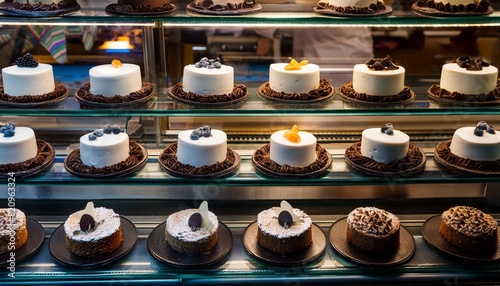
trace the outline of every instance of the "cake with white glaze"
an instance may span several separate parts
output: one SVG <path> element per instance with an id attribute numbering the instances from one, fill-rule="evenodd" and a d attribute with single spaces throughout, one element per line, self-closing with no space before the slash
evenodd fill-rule
<path id="1" fill-rule="evenodd" d="M 65 238 L 66 246 L 70 252 L 78 256 L 87 257 L 96 257 L 113 252 L 120 246 L 123 240 L 121 226 L 121 219 L 113 210 L 102 207 L 94 207 L 94 203 L 88 202 L 84 210 L 77 211 L 68 217 L 64 224 Z"/>
<path id="2" fill-rule="evenodd" d="M 212 212 L 208 210 L 208 204 L 205 200 L 198 209 L 186 209 L 169 215 L 166 221 L 165 236 L 166 240 L 170 247 L 179 252 L 190 255 L 199 255 L 209 253 L 212 248 L 217 244 L 218 238 L 219 223 L 216 215 Z"/>
<path id="3" fill-rule="evenodd" d="M 473 58 L 465 56 L 464 57 L 460 57 L 454 62 L 443 65 L 440 80 L 440 87 L 450 92 L 455 92 L 463 94 L 472 95 L 488 94 L 496 88 L 498 76 L 498 69 L 479 58 Z"/>
<path id="4" fill-rule="evenodd" d="M 262 211 L 258 214 L 257 221 L 258 228 L 257 237 L 258 245 L 270 251 L 281 255 L 285 255 L 303 250 L 312 245 L 312 219 L 302 210 L 293 207 L 286 201 L 282 201 L 279 207 L 272 208 Z"/>
<path id="5" fill-rule="evenodd" d="M 37 95 L 41 95 L 54 92 L 55 88 L 55 83 L 53 70 L 52 66 L 48 64 L 39 63 L 29 54 L 27 54 L 22 57 L 18 58 L 13 65 L 2 69 L 3 87 L 5 94 L 12 96 Z"/>
<path id="6" fill-rule="evenodd" d="M 294 125 L 291 130 L 281 130 L 272 134 L 270 140 L 270 159 L 280 165 L 287 165 L 293 167 L 298 167 L 300 168 L 305 167 L 315 162 L 317 158 L 316 149 L 317 139 L 313 134 L 303 131 L 299 131 L 298 127 Z"/>
<path id="7" fill-rule="evenodd" d="M 26 242 L 28 238 L 28 232 L 26 226 L 26 217 L 24 213 L 20 210 L 15 208 L 0 208 L 0 254 L 9 252 L 13 252 L 17 250 L 23 246 Z M 12 241 L 12 237 L 16 238 Z"/>
<path id="8" fill-rule="evenodd" d="M 211 128 L 211 127 L 207 125 L 196 129 L 182 131 L 178 134 L 177 151 L 177 159 L 180 163 L 192 166 L 196 168 L 213 165 L 225 161 L 227 156 L 227 134 L 221 130 Z"/>
<path id="9" fill-rule="evenodd" d="M 233 67 L 222 64 L 218 59 L 209 59 L 205 57 L 198 62 L 185 66 L 183 72 L 182 89 L 188 93 L 193 93 L 201 96 L 220 95 L 232 93 L 234 86 L 234 71 Z"/>
<path id="10" fill-rule="evenodd" d="M 356 92 L 373 96 L 389 96 L 398 95 L 404 88 L 405 68 L 394 63 L 389 56 L 383 58 L 377 58 L 368 60 L 365 64 L 358 64 L 354 66 L 353 74 L 352 87 Z"/>
<path id="11" fill-rule="evenodd" d="M 500 133 L 496 132 L 493 126 L 489 125 L 485 122 L 481 120 L 476 127 L 463 127 L 459 128 L 455 131 L 450 144 L 450 149 L 451 153 L 459 157 L 476 161 L 496 161 L 500 160 Z"/>
<path id="12" fill-rule="evenodd" d="M 306 60 L 301 61 L 300 63 L 292 59 L 290 63 L 276 63 L 270 65 L 269 74 L 269 87 L 274 91 L 292 94 L 295 93 L 307 93 L 319 87 L 320 83 L 320 70 L 318 65 L 311 64 Z"/>
<path id="13" fill-rule="evenodd" d="M 85 165 L 97 168 L 102 168 L 116 164 L 126 160 L 129 156 L 129 137 L 126 133 L 122 132 L 118 125 L 107 125 L 102 129 L 98 129 L 90 133 L 84 135 L 80 137 L 80 156 L 81 162 Z"/>
<path id="14" fill-rule="evenodd" d="M 392 124 L 388 123 L 381 128 L 370 128 L 363 131 L 361 141 L 361 154 L 378 162 L 386 164 L 398 160 L 405 158 L 408 152 L 409 144 L 409 136 L 403 132 L 394 129 Z"/>
<path id="15" fill-rule="evenodd" d="M 96 95 L 101 95 L 105 97 L 112 97 L 116 95 L 124 96 L 134 92 L 139 91 L 142 87 L 142 78 L 140 68 L 138 65 L 132 64 L 122 63 L 118 60 L 113 60 L 111 64 L 106 64 L 93 67 L 89 70 L 90 84 L 90 93 Z"/>
<path id="16" fill-rule="evenodd" d="M 0 150 L 2 154 L 0 157 L 0 164 L 13 164 L 22 162 L 37 157 L 38 149 L 34 131 L 28 127 L 16 127 L 13 123 L 8 123 L 0 127 Z"/>

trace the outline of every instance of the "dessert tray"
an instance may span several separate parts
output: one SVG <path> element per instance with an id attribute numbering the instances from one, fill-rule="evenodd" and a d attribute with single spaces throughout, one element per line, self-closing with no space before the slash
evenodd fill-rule
<path id="1" fill-rule="evenodd" d="M 112 178 L 124 176 L 136 172 L 146 164 L 148 156 L 147 150 L 142 146 L 134 141 L 129 141 L 129 148 L 130 151 L 129 156 L 126 160 L 116 164 L 102 168 L 91 167 L 83 164 L 80 158 L 80 148 L 74 150 L 67 155 L 64 161 L 64 166 L 67 172 L 78 177 L 91 178 Z"/>
<path id="2" fill-rule="evenodd" d="M 252 163 L 255 168 L 267 176 L 281 178 L 313 178 L 321 176 L 327 172 L 333 161 L 331 154 L 318 143 L 316 146 L 317 161 L 305 167 L 293 167 L 286 165 L 280 165 L 270 159 L 270 144 L 267 144 L 256 150 L 252 156 Z"/>
<path id="3" fill-rule="evenodd" d="M 169 3 L 163 7 L 151 8 L 147 9 L 145 6 L 141 6 L 137 9 L 132 8 L 130 5 L 120 5 L 116 3 L 112 3 L 105 7 L 106 14 L 114 15 L 135 16 L 147 16 L 164 15 L 172 13 L 176 10 L 176 5 Z"/>
<path id="4" fill-rule="evenodd" d="M 425 169 L 426 157 L 425 152 L 415 145 L 410 143 L 407 155 L 405 158 L 386 164 L 377 162 L 370 158 L 361 155 L 361 142 L 356 142 L 346 149 L 344 157 L 350 167 L 365 174 L 376 176 L 397 176 L 406 177 L 415 175 L 421 172 Z"/>
<path id="5" fill-rule="evenodd" d="M 467 11 L 465 6 L 464 9 L 466 10 L 460 11 L 451 12 L 445 11 L 441 11 L 435 8 L 429 7 L 419 6 L 419 2 L 423 1 L 418 1 L 412 4 L 412 9 L 415 13 L 426 16 L 437 17 L 455 17 L 474 16 L 478 16 L 491 14 L 493 12 L 493 8 L 491 6 L 480 8 L 477 7 L 473 10 Z"/>
<path id="6" fill-rule="evenodd" d="M 173 143 L 163 150 L 158 157 L 159 164 L 162 169 L 169 174 L 175 177 L 198 179 L 217 178 L 226 176 L 234 172 L 240 165 L 241 160 L 239 154 L 227 147 L 227 153 L 226 160 L 223 162 L 208 166 L 204 166 L 197 168 L 196 167 L 180 163 L 177 159 L 176 152 L 177 154 L 177 143 Z"/>
<path id="7" fill-rule="evenodd" d="M 275 265 L 283 266 L 302 265 L 313 261 L 322 255 L 326 248 L 326 238 L 321 228 L 317 225 L 313 223 L 311 227 L 312 229 L 312 244 L 307 249 L 284 256 L 270 251 L 259 246 L 257 240 L 258 226 L 256 220 L 246 228 L 243 235 L 243 243 L 246 250 L 249 254 L 258 259 L 267 263 Z"/>
<path id="8" fill-rule="evenodd" d="M 315 103 L 327 100 L 334 97 L 335 93 L 334 87 L 329 83 L 327 79 L 321 79 L 319 87 L 307 93 L 289 93 L 279 92 L 275 91 L 269 87 L 269 82 L 262 84 L 257 91 L 257 95 L 262 98 L 266 100 L 284 103 L 295 103 L 299 104 L 310 103 Z"/>
<path id="9" fill-rule="evenodd" d="M 386 255 L 375 255 L 368 253 L 353 246 L 349 243 L 346 237 L 347 217 L 345 217 L 335 222 L 330 229 L 328 235 L 330 243 L 337 253 L 338 253 L 343 257 L 353 262 L 360 264 L 372 266 L 392 266 L 404 263 L 410 259 L 415 252 L 416 246 L 414 238 L 404 226 L 400 225 L 400 244 L 398 249 L 393 253 Z"/>
<path id="10" fill-rule="evenodd" d="M 232 93 L 228 94 L 218 95 L 213 95 L 203 96 L 193 93 L 183 91 L 182 86 L 182 81 L 173 86 L 168 89 L 168 95 L 173 99 L 186 104 L 205 107 L 210 106 L 216 107 L 217 106 L 225 106 L 240 103 L 246 100 L 249 96 L 249 94 L 246 86 L 242 84 L 235 84 Z"/>
<path id="11" fill-rule="evenodd" d="M 55 158 L 56 153 L 52 145 L 42 140 L 37 139 L 38 152 L 36 157 L 19 163 L 13 164 L 0 164 L 0 178 L 22 178 L 31 176 L 36 174 L 47 169 L 51 165 Z"/>
<path id="12" fill-rule="evenodd" d="M 45 237 L 44 228 L 37 221 L 27 218 L 26 221 L 26 226 L 28 233 L 28 238 L 25 244 L 20 248 L 15 250 L 15 259 L 16 263 L 20 262 L 26 259 L 35 254 L 38 249 L 42 246 Z M 0 267 L 4 267 L 9 265 L 10 252 L 5 252 L 7 253 L 0 254 Z"/>
<path id="13" fill-rule="evenodd" d="M 121 226 L 123 241 L 121 245 L 114 252 L 97 257 L 92 258 L 90 257 L 82 257 L 72 254 L 65 246 L 65 237 L 64 224 L 62 224 L 54 230 L 49 240 L 49 250 L 54 260 L 66 266 L 78 268 L 93 268 L 102 266 L 117 260 L 129 253 L 136 245 L 138 235 L 135 225 L 129 220 L 121 216 Z"/>
<path id="14" fill-rule="evenodd" d="M 500 175 L 500 161 L 490 161 L 492 162 L 470 160 L 470 159 L 461 158 L 453 154 L 450 149 L 451 140 L 447 140 L 440 143 L 435 147 L 434 154 L 434 158 L 443 166 L 453 171 L 455 171 L 461 174 L 480 175 Z"/>
<path id="15" fill-rule="evenodd" d="M 438 84 L 433 84 L 427 91 L 428 96 L 440 104 L 447 106 L 469 106 L 473 107 L 494 106 L 500 105 L 500 78 L 498 81 L 497 88 L 492 92 L 488 94 L 476 95 L 468 95 L 460 94 L 456 92 L 451 92 L 441 88 Z"/>
<path id="16" fill-rule="evenodd" d="M 392 7 L 386 5 L 379 1 L 378 5 L 374 5 L 369 7 L 337 7 L 331 6 L 326 2 L 319 2 L 313 10 L 317 13 L 325 15 L 337 16 L 344 17 L 370 17 L 385 16 L 392 13 Z"/>
<path id="17" fill-rule="evenodd" d="M 182 268 L 205 267 L 218 263 L 228 256 L 233 246 L 233 239 L 232 234 L 228 227 L 219 221 L 218 240 L 216 244 L 209 253 L 193 256 L 181 253 L 171 248 L 165 238 L 165 229 L 166 221 L 156 227 L 150 234 L 147 241 L 147 247 L 150 254 L 157 260 L 170 266 Z"/>
<path id="18" fill-rule="evenodd" d="M 195 14 L 217 15 L 223 16 L 234 15 L 243 15 L 256 13 L 261 11 L 262 7 L 259 3 L 255 3 L 251 4 L 251 7 L 247 7 L 243 8 L 232 7 L 229 9 L 224 10 L 220 10 L 205 8 L 200 8 L 195 5 L 195 2 L 192 2 L 188 4 L 186 8 L 188 12 L 197 13 Z"/>
<path id="19" fill-rule="evenodd" d="M 339 97 L 344 101 L 348 103 L 360 105 L 381 106 L 393 106 L 396 104 L 406 104 L 411 103 L 415 99 L 416 95 L 409 87 L 405 87 L 398 95 L 390 96 L 376 96 L 359 93 L 355 92 L 352 86 L 352 81 L 342 86 L 338 91 Z"/>
<path id="20" fill-rule="evenodd" d="M 116 95 L 111 97 L 107 97 L 100 95 L 95 95 L 90 92 L 90 83 L 85 84 L 76 92 L 74 96 L 76 101 L 77 101 L 81 104 L 93 107 L 100 107 L 113 108 L 129 106 L 135 105 L 146 102 L 150 99 L 155 95 L 154 86 L 152 83 L 145 82 L 147 83 L 142 83 L 142 87 L 139 91 L 133 92 L 127 95 Z"/>
<path id="21" fill-rule="evenodd" d="M 421 229 L 422 236 L 425 242 L 433 248 L 441 252 L 453 257 L 472 261 L 483 262 L 496 262 L 500 261 L 500 232 L 496 234 L 499 236 L 496 250 L 495 252 L 483 254 L 467 252 L 450 244 L 443 238 L 439 232 L 439 229 L 441 221 L 441 215 L 436 215 L 426 220 Z"/>
<path id="22" fill-rule="evenodd" d="M 31 17 L 47 17 L 68 15 L 72 14 L 80 10 L 80 6 L 76 0 L 70 0 L 62 2 L 66 2 L 58 8 L 48 9 L 48 4 L 37 4 L 31 5 L 30 3 L 31 9 L 24 9 L 15 7 L 15 3 L 5 1 L 0 4 L 0 12 L 10 16 Z M 45 5 L 46 8 L 42 7 Z M 23 5 L 28 5 L 27 3 Z"/>
<path id="23" fill-rule="evenodd" d="M 69 92 L 67 88 L 61 83 L 56 82 L 55 91 L 53 92 L 41 95 L 10 96 L 10 95 L 4 93 L 3 86 L 0 86 L 0 105 L 11 107 L 22 108 L 34 108 L 38 107 L 57 103 L 62 101 L 68 96 Z"/>

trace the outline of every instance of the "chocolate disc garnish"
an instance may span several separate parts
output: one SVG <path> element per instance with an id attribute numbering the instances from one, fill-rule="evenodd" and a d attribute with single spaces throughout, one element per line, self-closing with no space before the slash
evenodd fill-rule
<path id="1" fill-rule="evenodd" d="M 281 226 L 287 229 L 293 224 L 293 219 L 291 214 L 287 211 L 282 211 L 278 216 L 278 221 Z"/>
<path id="2" fill-rule="evenodd" d="M 92 231 L 95 227 L 96 223 L 94 219 L 91 215 L 87 214 L 83 214 L 80 220 L 80 229 L 85 232 Z"/>
<path id="3" fill-rule="evenodd" d="M 202 217 L 200 213 L 193 213 L 190 217 L 188 221 L 188 224 L 192 231 L 197 231 L 202 225 Z"/>

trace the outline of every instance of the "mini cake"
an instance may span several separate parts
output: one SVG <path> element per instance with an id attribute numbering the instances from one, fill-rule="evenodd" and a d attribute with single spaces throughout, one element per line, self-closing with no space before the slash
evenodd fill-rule
<path id="1" fill-rule="evenodd" d="M 453 13 L 465 13 L 482 14 L 488 12 L 490 6 L 488 0 L 419 0 L 413 4 L 418 8 L 423 9 L 428 8 L 433 9 L 440 12 Z"/>
<path id="2" fill-rule="evenodd" d="M 14 251 L 18 249 L 23 246 L 26 242 L 28 238 L 28 232 L 26 226 L 26 219 L 25 215 L 21 210 L 13 208 L 0 208 L 0 254 Z M 14 237 L 14 240 L 11 239 Z"/>
<path id="3" fill-rule="evenodd" d="M 465 56 L 463 57 L 459 57 L 454 63 L 450 63 L 443 65 L 441 73 L 440 83 L 440 87 L 450 92 L 455 92 L 463 94 L 472 95 L 489 94 L 497 87 L 498 70 L 496 67 L 492 66 L 485 62 L 480 58 L 472 58 Z"/>
<path id="4" fill-rule="evenodd" d="M 188 8 L 193 8 L 203 13 L 203 12 L 217 14 L 217 12 L 221 13 L 228 12 L 234 12 L 240 10 L 246 10 L 254 8 L 257 8 L 257 4 L 255 0 L 195 0 L 189 4 Z"/>
<path id="5" fill-rule="evenodd" d="M 55 84 L 53 70 L 51 65 L 39 63 L 29 54 L 27 54 L 17 59 L 13 66 L 10 66 L 2 69 L 3 87 L 5 94 L 12 96 L 37 95 L 41 95 L 54 92 L 55 88 Z"/>
<path id="6" fill-rule="evenodd" d="M 312 220 L 306 213 L 301 210 L 294 208 L 286 201 L 282 201 L 279 207 L 275 207 L 259 212 L 257 220 L 258 229 L 257 236 L 257 241 L 260 246 L 268 250 L 281 255 L 286 255 L 303 250 L 310 246 L 312 242 Z"/>
<path id="7" fill-rule="evenodd" d="M 319 87 L 320 83 L 320 70 L 318 65 L 313 64 L 309 64 L 307 60 L 304 60 L 299 63 L 293 59 L 290 63 L 276 63 L 270 65 L 269 74 L 269 87 L 275 91 L 293 94 L 294 93 L 306 93 Z"/>
<path id="8" fill-rule="evenodd" d="M 316 137 L 312 134 L 308 132 L 300 131 L 295 124 L 291 130 L 281 130 L 276 132 L 271 135 L 270 150 L 270 159 L 281 165 L 287 165 L 293 167 L 305 167 L 315 162 L 317 158 L 316 153 Z"/>
<path id="9" fill-rule="evenodd" d="M 451 141 L 450 148 L 451 153 L 459 157 L 476 161 L 495 161 L 500 160 L 500 133 L 496 132 L 493 126 L 489 125 L 485 122 L 481 120 L 476 127 L 464 127 L 460 128 L 455 131 Z"/>
<path id="10" fill-rule="evenodd" d="M 79 7 L 76 0 L 40 0 L 36 1 L 22 0 L 8 0 L 5 2 L 14 2 L 13 7 L 17 9 L 37 12 L 44 11 L 52 11 L 62 9 L 74 8 L 75 6 Z"/>
<path id="11" fill-rule="evenodd" d="M 0 149 L 2 154 L 0 157 L 0 164 L 13 164 L 23 162 L 27 160 L 35 158 L 37 156 L 38 150 L 37 144 L 34 132 L 31 128 L 25 127 L 15 127 L 13 123 L 8 123 L 0 127 Z"/>
<path id="12" fill-rule="evenodd" d="M 225 161 L 227 156 L 227 137 L 226 133 L 220 130 L 214 129 L 207 125 L 193 130 L 182 131 L 178 134 L 177 153 L 177 159 L 180 163 L 192 166 L 198 168 L 204 166 L 210 166 Z"/>
<path id="13" fill-rule="evenodd" d="M 171 2 L 168 0 L 118 0 L 118 5 L 129 5 L 133 7 L 140 6 L 142 5 L 152 7 L 150 8 L 157 7 L 161 7 L 165 5 L 167 5 Z"/>
<path id="14" fill-rule="evenodd" d="M 107 125 L 102 129 L 98 129 L 93 132 L 81 136 L 80 141 L 80 159 L 83 164 L 89 166 L 93 166 L 96 168 L 101 168 L 119 163 L 126 160 L 129 156 L 129 136 L 120 129 L 119 125 Z"/>
<path id="15" fill-rule="evenodd" d="M 100 65 L 93 67 L 89 70 L 90 82 L 90 93 L 97 95 L 101 95 L 105 97 L 111 97 L 117 95 L 121 95 L 123 96 L 140 90 L 142 86 L 142 79 L 139 65 L 122 63 L 118 60 L 113 60 L 111 64 Z"/>
<path id="16" fill-rule="evenodd" d="M 218 59 L 209 59 L 205 57 L 198 62 L 188 65 L 184 67 L 182 87 L 185 92 L 189 92 L 203 96 L 228 94 L 232 93 L 234 86 L 234 71 L 233 67 L 221 64 Z"/>
<path id="17" fill-rule="evenodd" d="M 496 249 L 498 237 L 497 236 L 497 223 L 493 217 L 479 210 L 472 207 L 462 206 L 455 206 L 444 212 L 441 217 L 439 232 L 444 239 L 451 244 L 463 250 L 480 254 L 490 253 Z"/>
<path id="18" fill-rule="evenodd" d="M 405 68 L 394 63 L 388 55 L 386 58 L 379 58 L 371 59 L 364 64 L 358 64 L 354 66 L 352 87 L 356 92 L 374 96 L 389 96 L 398 95 L 404 88 Z"/>
<path id="19" fill-rule="evenodd" d="M 346 236 L 348 242 L 357 248 L 371 253 L 382 254 L 387 254 L 392 253 L 398 249 L 400 242 L 400 224 L 399 219 L 395 215 L 384 210 L 373 207 L 361 207 L 355 209 L 348 215 L 347 219 Z"/>
<path id="20" fill-rule="evenodd" d="M 119 215 L 115 213 L 112 209 L 101 207 L 94 208 L 94 203 L 88 202 L 85 209 L 71 214 L 65 222 L 64 226 L 66 246 L 70 252 L 78 256 L 87 257 L 96 257 L 113 252 L 120 246 L 123 240 L 121 226 L 121 221 Z"/>
<path id="21" fill-rule="evenodd" d="M 361 141 L 361 154 L 378 162 L 386 164 L 398 160 L 405 158 L 408 152 L 409 146 L 409 136 L 398 130 L 393 130 L 393 124 L 389 123 L 380 128 L 370 128 L 363 131 Z"/>
<path id="22" fill-rule="evenodd" d="M 383 2 L 384 1 L 374 0 L 323 0 L 317 3 L 316 10 L 320 11 L 326 9 L 335 11 L 339 13 L 350 14 L 374 14 L 379 11 L 383 11 L 386 10 L 386 7 Z"/>
<path id="23" fill-rule="evenodd" d="M 216 215 L 208 210 L 208 204 L 205 200 L 200 206 L 199 209 L 186 209 L 169 215 L 166 221 L 165 237 L 170 247 L 179 252 L 190 255 L 199 255 L 209 253 L 212 248 L 217 244 L 219 223 Z"/>

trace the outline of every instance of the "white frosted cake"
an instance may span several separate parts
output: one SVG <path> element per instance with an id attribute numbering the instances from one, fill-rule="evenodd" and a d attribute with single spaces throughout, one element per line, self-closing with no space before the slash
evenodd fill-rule
<path id="1" fill-rule="evenodd" d="M 197 168 L 204 166 L 210 166 L 225 161 L 227 156 L 227 134 L 221 130 L 213 129 L 209 126 L 205 126 L 192 130 L 188 130 L 182 131 L 178 134 L 177 159 L 180 163 L 190 165 Z"/>
<path id="2" fill-rule="evenodd" d="M 38 63 L 36 61 L 30 54 L 26 54 L 26 55 L 16 60 L 15 65 L 7 67 L 2 69 L 2 73 L 4 93 L 11 96 L 36 95 L 42 95 L 55 91 L 55 84 L 53 70 L 51 65 Z"/>
<path id="3" fill-rule="evenodd" d="M 456 92 L 464 94 L 478 95 L 479 94 L 487 94 L 491 92 L 496 88 L 498 75 L 498 69 L 495 67 L 484 62 L 479 58 L 459 57 L 455 63 L 450 63 L 443 65 L 441 73 L 440 84 L 441 88 L 451 92 Z"/>
<path id="4" fill-rule="evenodd" d="M 450 150 L 456 156 L 477 161 L 495 161 L 500 160 L 500 133 L 497 133 L 493 127 L 483 121 L 478 123 L 477 127 L 464 127 L 460 128 L 455 131 L 451 141 Z"/>
<path id="5" fill-rule="evenodd" d="M 228 94 L 232 93 L 234 86 L 234 71 L 233 67 L 221 64 L 218 59 L 214 59 L 203 58 L 198 62 L 184 67 L 183 74 L 183 90 L 186 92 L 191 92 L 201 96 L 218 95 Z"/>
<path id="6" fill-rule="evenodd" d="M 290 130 L 281 130 L 276 132 L 271 135 L 270 150 L 270 159 L 281 165 L 287 165 L 293 167 L 305 167 L 315 162 L 317 158 L 316 153 L 316 138 L 312 133 L 301 131 L 295 126 Z"/>
<path id="7" fill-rule="evenodd" d="M 89 70 L 90 84 L 90 93 L 107 97 L 111 97 L 117 95 L 123 96 L 139 90 L 142 88 L 142 79 L 139 65 L 122 63 L 117 60 L 113 60 L 112 64 L 101 65 L 93 67 Z"/>
<path id="8" fill-rule="evenodd" d="M 328 0 L 328 3 L 333 6 L 340 7 L 368 7 L 372 4 L 376 4 L 380 1 L 376 0 Z"/>
<path id="9" fill-rule="evenodd" d="M 34 132 L 31 128 L 25 127 L 16 127 L 11 123 L 9 123 L 1 127 L 0 134 L 0 147 L 1 153 L 0 160 L 0 164 L 12 164 L 22 162 L 37 157 L 38 149 Z"/>
<path id="10" fill-rule="evenodd" d="M 405 69 L 404 68 L 393 63 L 389 56 L 382 59 L 372 59 L 364 64 L 358 64 L 354 66 L 352 86 L 356 92 L 376 96 L 390 96 L 399 94 L 404 88 Z"/>
<path id="11" fill-rule="evenodd" d="M 116 125 L 112 126 L 107 125 L 104 129 L 99 129 L 84 135 L 80 139 L 80 158 L 83 164 L 89 166 L 93 166 L 97 168 L 101 168 L 119 163 L 126 160 L 129 156 L 129 136 L 125 133 L 121 132 L 120 127 Z"/>
<path id="12" fill-rule="evenodd" d="M 293 59 L 289 64 L 285 63 L 276 63 L 270 65 L 269 76 L 269 86 L 273 91 L 288 93 L 306 93 L 319 87 L 320 83 L 320 70 L 318 65 L 310 64 L 306 61 L 298 63 Z"/>
<path id="13" fill-rule="evenodd" d="M 388 163 L 405 158 L 407 154 L 409 146 L 409 136 L 401 131 L 393 129 L 390 123 L 381 128 L 370 128 L 363 131 L 361 141 L 361 153 L 363 156 L 371 158 L 378 162 L 387 164 Z"/>

